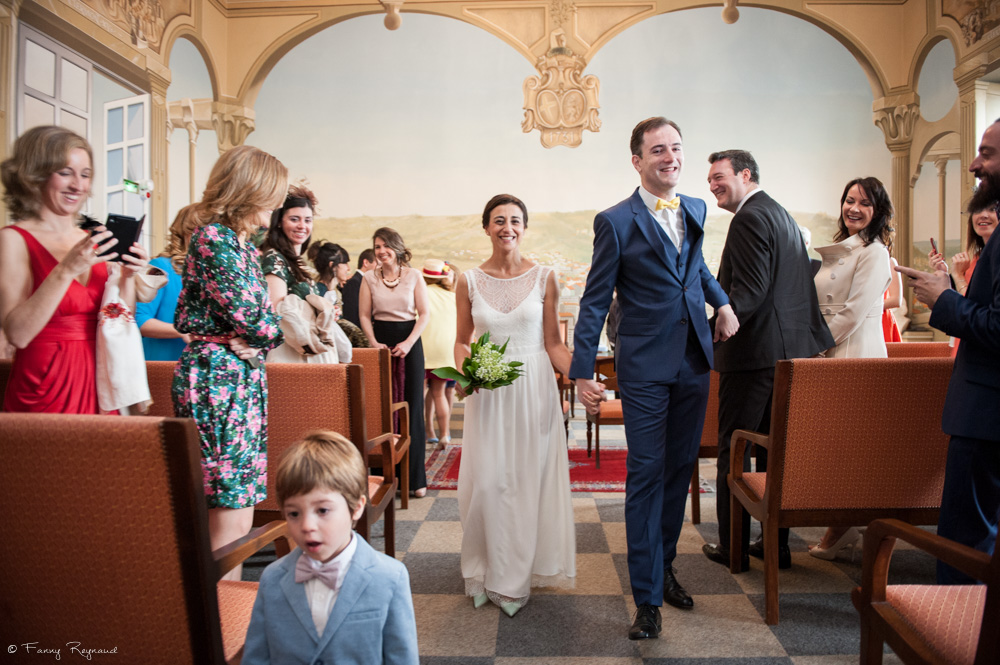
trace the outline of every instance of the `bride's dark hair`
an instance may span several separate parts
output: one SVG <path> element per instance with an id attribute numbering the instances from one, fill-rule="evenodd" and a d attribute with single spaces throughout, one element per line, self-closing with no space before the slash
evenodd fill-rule
<path id="1" fill-rule="evenodd" d="M 521 209 L 523 217 L 522 221 L 524 229 L 528 227 L 528 213 L 525 204 L 518 198 L 509 194 L 498 194 L 489 200 L 484 209 L 482 217 L 482 225 L 484 229 L 488 227 L 492 210 L 501 205 L 512 204 L 516 205 Z"/>

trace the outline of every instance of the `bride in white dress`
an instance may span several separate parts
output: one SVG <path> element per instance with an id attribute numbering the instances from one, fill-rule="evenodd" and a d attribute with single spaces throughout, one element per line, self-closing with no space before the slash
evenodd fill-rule
<path id="1" fill-rule="evenodd" d="M 482 224 L 492 243 L 493 255 L 479 267 L 462 274 L 457 287 L 458 326 L 455 353 L 456 368 L 470 355 L 470 342 L 489 331 L 491 342 L 501 345 L 508 340 L 506 359 L 522 361 L 524 374 L 511 385 L 470 395 L 466 401 L 458 494 L 463 535 L 461 565 L 467 595 L 472 596 L 476 609 L 491 600 L 511 617 L 527 602 L 532 586 L 573 586 L 575 582 L 575 534 L 569 480 L 567 445 L 560 402 L 553 367 L 567 375 L 572 357 L 560 337 L 557 318 L 558 284 L 554 271 L 523 258 L 518 250 L 528 222 L 526 206 L 516 197 L 498 194 L 485 206 Z"/>

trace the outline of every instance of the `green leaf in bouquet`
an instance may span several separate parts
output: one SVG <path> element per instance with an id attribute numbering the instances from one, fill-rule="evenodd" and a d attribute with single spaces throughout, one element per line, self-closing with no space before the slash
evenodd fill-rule
<path id="1" fill-rule="evenodd" d="M 509 367 L 514 368 L 519 367 L 524 365 L 524 363 L 519 361 L 512 361 L 508 363 Z"/>
<path id="2" fill-rule="evenodd" d="M 504 342 L 503 346 L 499 349 L 500 354 L 502 355 L 505 353 L 507 346 L 509 342 L 509 337 L 508 340 Z"/>
<path id="3" fill-rule="evenodd" d="M 432 370 L 432 374 L 443 380 L 453 380 L 459 383 L 464 387 L 467 386 L 470 381 L 466 376 L 453 367 L 445 367 Z"/>

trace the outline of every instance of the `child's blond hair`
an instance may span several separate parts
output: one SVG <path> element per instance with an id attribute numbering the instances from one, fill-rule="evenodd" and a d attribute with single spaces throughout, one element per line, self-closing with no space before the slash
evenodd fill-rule
<path id="1" fill-rule="evenodd" d="M 335 491 L 343 495 L 352 514 L 357 508 L 363 498 L 367 499 L 367 470 L 361 455 L 356 446 L 337 432 L 317 430 L 306 434 L 302 440 L 292 445 L 281 457 L 276 474 L 275 485 L 279 506 L 284 507 L 285 501 L 292 497 L 307 494 L 316 489 Z"/>

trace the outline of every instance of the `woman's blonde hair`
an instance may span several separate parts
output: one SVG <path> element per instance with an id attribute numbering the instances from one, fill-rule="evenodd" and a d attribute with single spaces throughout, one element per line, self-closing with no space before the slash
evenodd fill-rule
<path id="1" fill-rule="evenodd" d="M 158 256 L 170 259 L 175 268 L 180 272 L 183 267 L 183 262 L 186 256 L 191 235 L 200 226 L 197 212 L 198 204 L 191 204 L 181 208 L 170 227 L 166 247 Z"/>
<path id="2" fill-rule="evenodd" d="M 367 468 L 356 446 L 337 432 L 317 430 L 306 434 L 304 438 L 285 451 L 280 460 L 275 479 L 275 485 L 278 503 L 283 508 L 285 501 L 293 497 L 310 493 L 316 489 L 339 492 L 345 499 L 352 513 L 356 510 L 362 499 L 367 497 Z"/>
<path id="3" fill-rule="evenodd" d="M 200 226 L 218 222 L 238 233 L 245 233 L 248 237 L 260 228 L 258 216 L 261 211 L 271 211 L 283 203 L 288 187 L 288 170 L 277 158 L 255 147 L 245 145 L 232 148 L 222 155 L 213 167 L 197 210 Z"/>
<path id="4" fill-rule="evenodd" d="M 4 187 L 4 201 L 13 219 L 20 221 L 39 217 L 42 205 L 42 190 L 51 175 L 67 165 L 70 152 L 78 148 L 86 151 L 93 165 L 93 156 L 91 146 L 84 138 L 65 128 L 54 126 L 39 126 L 30 129 L 16 140 L 12 156 L 0 164 L 0 178 Z"/>

